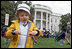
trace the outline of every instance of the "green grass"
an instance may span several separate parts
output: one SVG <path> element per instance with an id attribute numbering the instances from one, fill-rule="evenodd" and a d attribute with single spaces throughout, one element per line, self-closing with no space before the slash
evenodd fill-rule
<path id="1" fill-rule="evenodd" d="M 39 38 L 41 39 L 36 39 L 38 40 L 38 44 L 34 44 L 34 48 L 71 48 L 71 46 L 66 44 L 65 42 L 62 47 L 60 44 L 60 42 L 55 42 L 53 38 Z"/>
<path id="2" fill-rule="evenodd" d="M 33 45 L 34 48 L 71 48 L 71 45 L 67 45 L 65 42 L 62 47 L 59 42 L 55 42 L 53 38 L 40 38 L 36 40 L 38 41 L 38 43 Z M 9 44 L 6 46 L 4 46 L 4 39 L 5 38 L 1 37 L 1 48 L 8 48 Z"/>
<path id="3" fill-rule="evenodd" d="M 4 37 L 1 37 L 1 48 L 8 48 L 9 46 L 9 45 L 8 43 L 5 47 L 4 41 Z M 10 43 L 10 42 L 9 41 L 9 43 Z"/>

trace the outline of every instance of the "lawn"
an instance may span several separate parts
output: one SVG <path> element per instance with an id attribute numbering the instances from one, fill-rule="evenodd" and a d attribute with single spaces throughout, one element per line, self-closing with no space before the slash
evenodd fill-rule
<path id="1" fill-rule="evenodd" d="M 4 37 L 1 37 L 1 48 L 8 48 L 9 44 L 6 46 L 4 44 Z"/>
<path id="2" fill-rule="evenodd" d="M 60 44 L 60 42 L 55 42 L 53 38 L 39 38 L 41 39 L 36 39 L 38 40 L 38 44 L 34 44 L 34 48 L 71 48 L 71 46 L 66 44 L 66 41 L 63 45 L 62 47 Z"/>
<path id="3" fill-rule="evenodd" d="M 71 48 L 71 46 L 66 44 L 66 41 L 63 45 L 62 47 L 59 42 L 55 42 L 53 38 L 38 38 L 40 39 L 36 39 L 38 40 L 37 44 L 34 44 L 33 47 L 36 48 Z M 6 46 L 4 46 L 4 39 L 5 38 L 1 37 L 1 48 L 8 48 L 9 44 Z"/>

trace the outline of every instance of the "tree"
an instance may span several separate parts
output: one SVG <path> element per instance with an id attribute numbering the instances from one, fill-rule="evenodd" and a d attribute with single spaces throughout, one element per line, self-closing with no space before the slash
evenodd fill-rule
<path id="1" fill-rule="evenodd" d="M 70 22 L 71 22 L 71 14 L 69 13 L 66 14 L 61 16 L 60 24 L 59 25 L 61 30 L 66 30 L 67 23 Z"/>
<path id="2" fill-rule="evenodd" d="M 29 1 L 24 2 L 29 6 L 33 5 L 32 4 L 32 3 L 33 2 Z"/>
<path id="3" fill-rule="evenodd" d="M 13 3 L 14 3 L 13 6 L 15 9 L 14 10 L 14 14 L 16 12 L 18 4 L 22 4 L 22 1 L 17 1 L 16 4 L 14 0 Z"/>
<path id="4" fill-rule="evenodd" d="M 15 16 L 15 14 L 18 4 L 22 4 L 22 1 L 17 1 L 15 4 L 15 1 L 1 1 L 1 25 L 4 26 L 5 20 L 5 15 L 6 13 L 9 14 L 9 25 L 10 25 L 12 20 L 17 19 L 13 16 Z"/>

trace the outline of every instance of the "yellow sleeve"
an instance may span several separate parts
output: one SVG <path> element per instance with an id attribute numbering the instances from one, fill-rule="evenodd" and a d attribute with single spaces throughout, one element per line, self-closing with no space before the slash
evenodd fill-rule
<path id="1" fill-rule="evenodd" d="M 12 30 L 15 30 L 15 27 L 13 23 L 11 26 L 7 28 L 6 37 L 10 39 L 11 39 L 15 37 L 16 36 L 11 33 Z"/>
<path id="2" fill-rule="evenodd" d="M 41 31 L 34 25 L 34 22 L 32 26 L 33 26 L 33 29 L 34 31 L 38 30 L 39 31 L 39 35 L 37 37 L 42 36 Z M 36 36 L 35 37 L 36 37 Z"/>

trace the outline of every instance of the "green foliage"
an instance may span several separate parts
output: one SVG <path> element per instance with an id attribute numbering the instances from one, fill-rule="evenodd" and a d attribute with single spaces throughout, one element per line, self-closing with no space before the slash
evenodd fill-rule
<path id="1" fill-rule="evenodd" d="M 1 36 L 1 48 L 8 48 L 10 43 L 10 41 L 5 47 L 4 39 L 5 41 L 4 37 Z"/>
<path id="2" fill-rule="evenodd" d="M 61 20 L 60 21 L 61 23 L 59 25 L 61 30 L 66 30 L 67 22 L 71 22 L 71 17 L 70 13 L 68 13 L 66 14 L 61 16 Z"/>
<path id="3" fill-rule="evenodd" d="M 28 4 L 28 1 L 24 2 L 29 6 L 33 5 L 32 4 L 32 2 L 30 0 Z"/>
<path id="4" fill-rule="evenodd" d="M 10 21 L 15 19 L 14 14 L 15 16 L 15 12 L 14 9 L 13 4 L 16 4 L 12 1 L 1 1 L 1 25 L 4 26 L 5 22 L 5 14 L 9 14 L 9 19 Z M 13 3 L 12 4 L 12 2 L 13 2 Z M 9 22 L 9 24 L 10 24 L 10 23 Z"/>
<path id="5" fill-rule="evenodd" d="M 31 15 L 30 20 L 33 21 L 34 17 L 34 13 L 35 11 L 33 7 L 31 7 L 30 10 Z"/>

